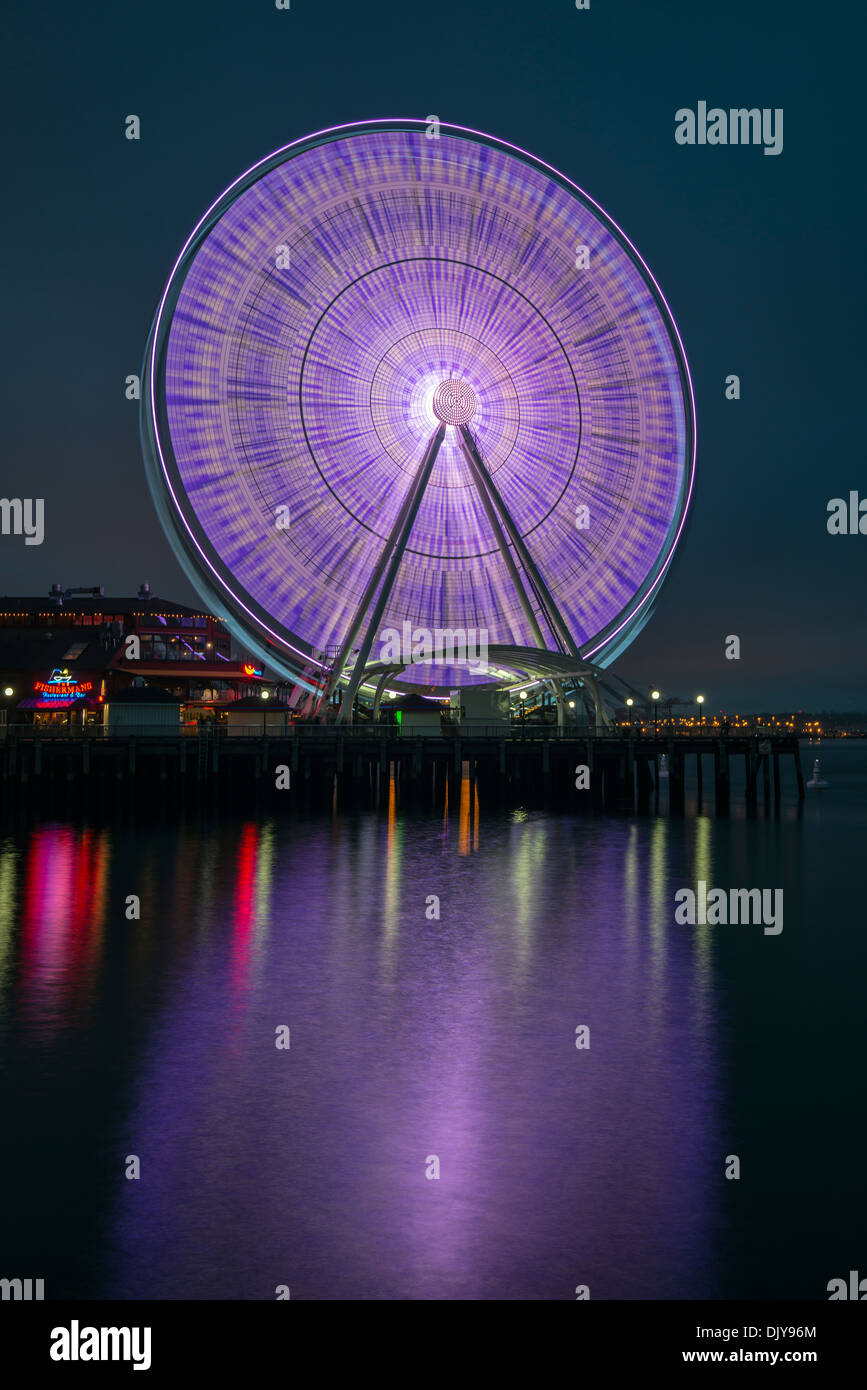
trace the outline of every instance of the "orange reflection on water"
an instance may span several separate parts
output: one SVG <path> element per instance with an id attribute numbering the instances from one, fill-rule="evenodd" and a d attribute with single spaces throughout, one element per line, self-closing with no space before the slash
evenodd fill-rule
<path id="1" fill-rule="evenodd" d="M 464 856 L 470 853 L 470 811 L 471 807 L 469 763 L 463 761 L 462 766 L 459 811 L 459 836 L 458 851 L 460 855 Z"/>

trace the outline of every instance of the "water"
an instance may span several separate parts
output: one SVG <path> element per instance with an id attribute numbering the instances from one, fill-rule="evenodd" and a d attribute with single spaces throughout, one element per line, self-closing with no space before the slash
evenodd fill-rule
<path id="1" fill-rule="evenodd" d="M 193 825 L 84 826 L 52 821 L 6 834 L 0 855 L 0 973 L 5 1205 L 0 1276 L 45 1277 L 47 1297 L 274 1299 L 279 1284 L 307 1299 L 570 1299 L 586 1283 L 592 1298 L 826 1298 L 827 1280 L 865 1266 L 863 1086 L 865 744 L 826 743 L 818 750 L 830 789 L 751 820 L 735 796 L 730 817 L 574 817 L 521 812 L 478 813 L 468 797 L 448 815 L 401 812 Z M 759 926 L 677 927 L 674 892 L 703 878 L 709 885 L 784 888 L 784 931 L 771 937 Z M 725 1179 L 726 1156 L 740 1156 L 741 1179 Z M 141 920 L 126 920 L 126 898 L 141 898 Z M 578 1025 L 590 1027 L 590 1050 L 574 1047 Z M 128 1155 L 140 1158 L 140 1180 L 124 1177 Z M 289 1025 L 289 1050 L 274 1046 L 280 1026 Z M 441 1178 L 424 1177 L 436 1154 Z M 817 750 L 803 749 L 808 777 Z"/>

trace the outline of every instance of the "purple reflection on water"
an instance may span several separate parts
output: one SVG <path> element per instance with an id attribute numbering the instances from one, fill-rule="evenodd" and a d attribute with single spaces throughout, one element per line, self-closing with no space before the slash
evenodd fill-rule
<path id="1" fill-rule="evenodd" d="M 721 1152 L 713 987 L 706 941 L 671 929 L 668 822 L 568 824 L 538 818 L 483 825 L 478 852 L 445 857 L 435 823 L 388 818 L 297 829 L 246 826 L 235 841 L 236 864 L 223 863 L 194 925 L 196 944 L 174 975 L 138 1070 L 137 1098 L 120 1142 L 143 1160 L 141 1181 L 118 1183 L 111 1292 L 120 1297 L 270 1298 L 285 1283 L 295 1298 L 571 1298 L 577 1283 L 590 1284 L 592 1297 L 712 1297 L 713 1181 Z M 592 1030 L 590 1051 L 575 1050 L 575 1028 L 583 1022 Z M 425 919 L 425 897 L 441 896 L 441 920 Z M 291 1028 L 291 1049 L 276 1050 L 275 1028 Z M 441 1161 L 439 1181 L 424 1178 L 430 1155 Z"/>

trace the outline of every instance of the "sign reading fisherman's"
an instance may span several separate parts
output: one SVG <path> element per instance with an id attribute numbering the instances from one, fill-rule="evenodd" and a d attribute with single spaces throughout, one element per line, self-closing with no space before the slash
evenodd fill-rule
<path id="1" fill-rule="evenodd" d="M 46 700 L 67 700 L 77 696 L 89 694 L 93 688 L 92 681 L 78 681 L 70 679 L 67 671 L 54 669 L 46 681 L 38 681 L 34 683 L 34 690 Z"/>

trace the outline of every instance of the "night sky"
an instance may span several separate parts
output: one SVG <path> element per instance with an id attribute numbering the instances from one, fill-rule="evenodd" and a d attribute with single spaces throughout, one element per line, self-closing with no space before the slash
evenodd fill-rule
<path id="1" fill-rule="evenodd" d="M 696 389 L 699 446 L 696 490 L 690 521 L 651 622 L 616 667 L 628 678 L 688 698 L 702 690 L 711 709 L 867 709 L 866 536 L 829 536 L 827 500 L 867 486 L 863 457 L 864 279 L 863 21 L 857 7 L 739 0 L 725 5 L 598 0 L 579 13 L 571 0 L 293 1 L 288 12 L 267 1 L 17 7 L 6 20 L 4 253 L 6 328 L 3 495 L 45 498 L 46 538 L 42 547 L 0 536 L 0 594 L 45 593 L 50 583 L 105 586 L 106 594 L 131 594 L 145 578 L 159 595 L 198 602 L 165 540 L 148 492 L 139 448 L 137 406 L 124 398 L 125 377 L 138 370 L 159 292 L 189 231 L 207 206 L 242 170 L 278 146 L 322 127 L 378 116 L 437 116 L 514 142 L 563 171 L 604 207 L 638 247 L 662 287 L 681 331 Z M 784 150 L 772 158 L 757 147 L 681 147 L 674 140 L 676 109 L 708 106 L 784 108 Z M 741 376 L 741 400 L 726 401 L 723 383 L 730 372 Z M 127 114 L 142 118 L 140 142 L 123 137 Z M 726 635 L 741 636 L 741 661 L 725 660 Z"/>

